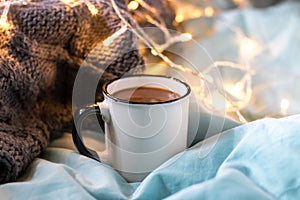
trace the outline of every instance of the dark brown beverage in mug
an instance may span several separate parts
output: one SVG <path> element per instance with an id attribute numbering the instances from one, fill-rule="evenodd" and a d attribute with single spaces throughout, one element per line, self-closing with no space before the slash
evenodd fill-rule
<path id="1" fill-rule="evenodd" d="M 133 88 L 129 88 L 122 90 L 116 92 L 111 95 L 116 98 L 120 99 L 138 103 L 154 103 L 171 101 L 180 97 L 180 95 L 170 90 L 161 88 L 151 87 L 142 86 L 142 87 Z"/>

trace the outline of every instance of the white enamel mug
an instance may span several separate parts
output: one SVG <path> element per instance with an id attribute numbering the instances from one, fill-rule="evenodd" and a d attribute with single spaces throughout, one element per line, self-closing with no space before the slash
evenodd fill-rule
<path id="1" fill-rule="evenodd" d="M 118 171 L 124 178 L 130 182 L 142 181 L 147 175 L 171 157 L 187 148 L 187 141 L 189 102 L 189 98 L 191 91 L 190 87 L 185 83 L 177 79 L 163 76 L 151 75 L 133 75 L 114 80 L 109 82 L 103 86 L 104 101 L 78 110 L 74 115 L 75 126 L 72 133 L 74 143 L 81 154 L 108 164 Z M 181 96 L 176 99 L 168 101 L 155 103 L 140 103 L 123 100 L 113 97 L 112 94 L 118 91 L 130 88 L 141 87 L 143 86 L 166 89 L 174 92 Z M 101 152 L 97 152 L 90 149 L 85 146 L 82 140 L 81 133 L 81 127 L 84 120 L 89 114 L 100 114 L 105 125 L 104 129 L 105 135 L 105 151 Z"/>

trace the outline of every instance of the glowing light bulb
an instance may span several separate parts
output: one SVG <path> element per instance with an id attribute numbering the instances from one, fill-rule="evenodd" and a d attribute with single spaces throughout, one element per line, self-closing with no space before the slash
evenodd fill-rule
<path id="1" fill-rule="evenodd" d="M 230 85 L 228 88 L 229 93 L 236 97 L 240 99 L 243 99 L 244 95 L 245 95 L 243 89 L 243 85 L 241 84 L 237 84 L 233 85 Z"/>
<path id="2" fill-rule="evenodd" d="M 184 15 L 182 14 L 177 14 L 175 18 L 175 21 L 179 23 L 184 21 Z"/>
<path id="3" fill-rule="evenodd" d="M 153 56 L 157 56 L 158 55 L 157 51 L 156 51 L 153 49 L 151 49 L 151 53 Z"/>
<path id="4" fill-rule="evenodd" d="M 9 29 L 11 26 L 12 25 L 8 22 L 7 17 L 10 7 L 11 3 L 11 1 L 4 2 L 5 4 L 5 6 L 2 12 L 2 14 L 0 18 L 0 28 L 3 29 Z"/>
<path id="5" fill-rule="evenodd" d="M 259 54 L 262 50 L 262 46 L 259 43 L 252 39 L 245 37 L 239 41 L 240 45 L 240 55 L 244 57 L 252 58 Z"/>
<path id="6" fill-rule="evenodd" d="M 28 0 L 27 1 L 25 0 L 23 1 L 22 2 L 23 5 L 26 5 L 31 2 Z"/>
<path id="7" fill-rule="evenodd" d="M 157 47 L 155 48 L 157 49 L 151 49 L 151 54 L 155 56 L 159 55 L 157 54 L 160 53 L 161 53 L 165 50 L 164 49 Z M 157 52 L 158 52 L 159 53 L 157 53 Z"/>
<path id="8" fill-rule="evenodd" d="M 182 42 L 186 42 L 191 40 L 192 39 L 192 35 L 189 33 L 184 33 L 180 35 L 180 39 Z"/>
<path id="9" fill-rule="evenodd" d="M 205 16 L 210 17 L 214 15 L 214 9 L 211 7 L 206 7 L 204 10 L 204 12 Z"/>
<path id="10" fill-rule="evenodd" d="M 135 10 L 139 7 L 139 3 L 137 1 L 133 0 L 132 2 L 131 0 L 127 6 L 128 9 L 131 10 Z"/>
<path id="11" fill-rule="evenodd" d="M 246 106 L 251 97 L 252 93 L 252 90 L 248 90 L 243 82 L 238 82 L 234 84 L 226 84 L 224 85 L 224 89 L 233 97 L 229 98 L 234 102 L 234 105 L 226 100 L 226 111 L 229 112 L 235 111 L 236 110 L 232 107 L 234 106 L 238 109 L 241 109 Z"/>
<path id="12" fill-rule="evenodd" d="M 288 114 L 287 113 L 287 111 L 290 105 L 289 100 L 285 98 L 283 98 L 280 103 L 281 114 L 284 115 Z"/>
<path id="13" fill-rule="evenodd" d="M 7 22 L 7 17 L 5 16 L 1 16 L 0 19 L 0 28 L 3 29 L 9 29 L 11 27 L 8 21 Z"/>
<path id="14" fill-rule="evenodd" d="M 203 16 L 203 10 L 198 9 L 193 11 L 192 12 L 191 14 L 193 18 L 195 18 Z"/>
<path id="15" fill-rule="evenodd" d="M 98 14 L 98 10 L 93 4 L 89 4 L 91 5 L 88 5 L 88 8 L 92 15 L 97 15 Z"/>

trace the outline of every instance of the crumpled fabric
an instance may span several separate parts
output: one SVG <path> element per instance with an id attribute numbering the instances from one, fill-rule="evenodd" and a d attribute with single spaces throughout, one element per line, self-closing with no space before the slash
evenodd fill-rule
<path id="1" fill-rule="evenodd" d="M 63 137 L 53 142 L 40 159 L 36 159 L 29 168 L 26 174 L 15 183 L 9 183 L 0 186 L 0 196 L 5 199 L 53 199 L 57 198 L 68 199 L 149 199 L 206 199 L 210 200 L 227 199 L 300 199 L 300 153 L 300 142 L 299 138 L 300 130 L 300 114 L 290 117 L 279 119 L 265 119 L 238 126 L 215 135 L 174 156 L 151 173 L 141 182 L 129 183 L 120 176 L 112 167 L 81 155 L 77 153 L 72 142 L 71 134 L 66 133 Z M 103 138 L 95 141 L 92 136 L 98 137 L 102 134 L 93 132 L 86 134 L 86 142 L 94 149 L 103 150 Z"/>

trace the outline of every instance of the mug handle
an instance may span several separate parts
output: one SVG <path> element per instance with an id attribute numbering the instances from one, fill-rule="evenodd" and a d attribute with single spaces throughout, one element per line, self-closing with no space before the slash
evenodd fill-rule
<path id="1" fill-rule="evenodd" d="M 74 123 L 73 127 L 72 134 L 73 141 L 80 154 L 101 162 L 101 160 L 97 152 L 85 146 L 82 140 L 81 129 L 82 124 L 86 117 L 93 114 L 100 115 L 100 125 L 103 131 L 103 133 L 105 133 L 104 124 L 106 120 L 105 121 L 103 120 L 104 116 L 103 116 L 99 105 L 95 104 L 78 109 L 75 113 L 74 116 Z"/>

